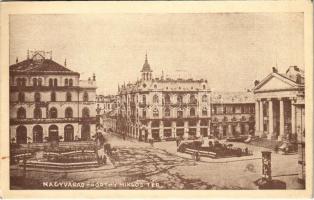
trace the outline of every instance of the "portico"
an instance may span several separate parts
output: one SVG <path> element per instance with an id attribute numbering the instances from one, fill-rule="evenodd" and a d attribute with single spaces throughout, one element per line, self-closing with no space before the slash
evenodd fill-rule
<path id="1" fill-rule="evenodd" d="M 280 74 L 275 70 L 263 80 L 255 85 L 254 91 L 256 114 L 256 125 L 255 129 L 256 135 L 269 139 L 275 139 L 279 141 L 290 140 L 296 141 L 297 137 L 297 131 L 296 129 L 298 120 L 296 115 L 297 111 L 296 103 L 297 104 L 304 99 L 304 84 L 301 84 L 301 82 L 297 82 L 282 74 Z"/>

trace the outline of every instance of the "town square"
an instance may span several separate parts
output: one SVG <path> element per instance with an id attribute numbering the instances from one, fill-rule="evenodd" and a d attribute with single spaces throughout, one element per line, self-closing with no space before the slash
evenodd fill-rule
<path id="1" fill-rule="evenodd" d="M 10 20 L 11 26 L 9 80 L 9 109 L 10 125 L 8 137 L 10 145 L 10 190 L 61 190 L 72 189 L 109 190 L 113 189 L 146 190 L 256 190 L 268 189 L 281 190 L 304 190 L 306 182 L 306 162 L 305 147 L 306 139 L 305 76 L 302 33 L 303 15 L 296 13 L 243 13 L 239 14 L 202 13 L 198 14 L 133 14 L 48 16 L 12 16 Z M 23 37 L 24 32 L 29 33 L 30 41 Z M 291 48 L 286 45 L 289 40 Z"/>

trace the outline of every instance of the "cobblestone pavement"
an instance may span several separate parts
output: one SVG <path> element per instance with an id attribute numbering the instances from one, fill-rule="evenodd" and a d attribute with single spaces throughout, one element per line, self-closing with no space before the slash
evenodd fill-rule
<path id="1" fill-rule="evenodd" d="M 119 154 L 118 159 L 112 159 L 115 168 L 104 170 L 91 169 L 88 172 L 82 171 L 67 173 L 54 173 L 34 171 L 28 171 L 25 179 L 12 187 L 16 189 L 22 189 L 26 188 L 33 189 L 82 189 L 78 186 L 67 188 L 63 185 L 60 186 L 60 183 L 72 182 L 77 183 L 85 189 L 257 189 L 254 183 L 260 177 L 261 167 L 261 160 L 250 160 L 238 162 L 226 163 L 212 163 L 196 162 L 188 158 L 178 156 L 164 149 L 155 148 L 146 143 L 139 142 L 132 140 L 123 140 L 113 135 L 109 137 L 109 142 L 118 149 Z M 285 171 L 278 171 L 285 174 L 279 179 L 289 182 L 288 186 L 294 189 L 298 189 L 301 187 L 293 183 L 296 178 L 294 167 L 284 167 Z M 11 171 L 12 175 L 18 176 L 18 171 Z M 290 163 L 285 161 L 284 165 Z M 47 186 L 48 182 L 52 184 Z"/>

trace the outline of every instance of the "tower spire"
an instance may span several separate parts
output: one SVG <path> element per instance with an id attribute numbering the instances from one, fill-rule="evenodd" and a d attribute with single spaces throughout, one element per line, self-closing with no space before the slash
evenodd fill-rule
<path id="1" fill-rule="evenodd" d="M 65 57 L 64 65 L 66 68 L 67 64 L 66 58 Z"/>

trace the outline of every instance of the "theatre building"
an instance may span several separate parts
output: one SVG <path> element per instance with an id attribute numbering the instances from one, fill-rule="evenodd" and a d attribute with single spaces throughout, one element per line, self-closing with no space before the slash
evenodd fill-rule
<path id="1" fill-rule="evenodd" d="M 28 52 L 27 59 L 11 65 L 9 69 L 10 77 L 10 136 L 11 142 L 20 144 L 31 143 L 40 143 L 50 141 L 64 141 L 68 142 L 76 140 L 90 140 L 93 134 L 95 134 L 96 114 L 95 102 L 96 94 L 96 83 L 95 76 L 85 81 L 80 80 L 80 74 L 71 70 L 67 67 L 65 62 L 63 66 L 57 63 L 50 58 L 46 58 L 46 52 L 40 51 L 34 51 L 30 56 Z"/>
<path id="2" fill-rule="evenodd" d="M 254 135 L 255 127 L 255 122 L 254 115 L 255 111 L 254 96 L 252 92 L 212 92 L 211 97 L 211 106 L 212 110 L 211 117 L 212 115 L 211 126 L 211 131 L 212 135 L 221 138 L 236 137 L 242 135 Z"/>
<path id="3" fill-rule="evenodd" d="M 272 72 L 260 82 L 256 81 L 254 90 L 255 102 L 256 134 L 262 137 L 274 140 L 283 141 L 285 140 L 292 141 L 300 140 L 305 133 L 305 124 L 304 83 L 304 71 L 296 66 L 290 66 L 285 73 L 279 73 L 275 67 Z"/>
<path id="4" fill-rule="evenodd" d="M 190 137 L 199 137 L 200 135 L 207 136 L 210 132 L 210 90 L 206 80 L 202 79 L 198 80 L 192 79 L 179 79 L 165 78 L 163 75 L 158 78 L 153 78 L 153 72 L 146 57 L 144 64 L 141 71 L 141 79 L 131 84 L 122 85 L 119 89 L 118 94 L 118 115 L 117 128 L 120 133 L 136 138 L 140 138 L 144 140 L 151 138 L 158 140 L 173 138 L 177 136 Z"/>

